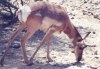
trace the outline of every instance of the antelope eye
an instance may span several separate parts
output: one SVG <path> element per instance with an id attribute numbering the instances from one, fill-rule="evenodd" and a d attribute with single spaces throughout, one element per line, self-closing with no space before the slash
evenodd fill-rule
<path id="1" fill-rule="evenodd" d="M 81 50 L 83 50 L 83 48 L 81 47 L 78 48 Z"/>

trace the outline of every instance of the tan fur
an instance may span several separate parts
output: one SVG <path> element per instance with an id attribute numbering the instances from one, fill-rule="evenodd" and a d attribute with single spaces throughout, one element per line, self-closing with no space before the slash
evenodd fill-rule
<path id="1" fill-rule="evenodd" d="M 32 62 L 35 55 L 43 44 L 46 43 L 47 43 L 47 56 L 48 62 L 52 61 L 51 57 L 50 59 L 50 54 L 49 50 L 50 42 L 51 35 L 57 31 L 62 32 L 63 32 L 68 35 L 69 38 L 72 39 L 73 39 L 72 42 L 75 48 L 75 52 L 76 58 L 79 62 L 82 57 L 83 50 L 82 43 L 81 44 L 82 39 L 78 31 L 77 30 L 70 21 L 68 16 L 66 12 L 62 7 L 52 4 L 52 5 L 46 2 L 38 1 L 40 2 L 31 3 L 27 5 L 31 8 L 32 11 L 30 15 L 28 17 L 26 22 L 24 24 L 23 22 L 19 20 L 20 22 L 20 24 L 18 28 L 14 34 L 13 34 L 9 40 L 6 50 L 2 58 L 1 59 L 0 64 L 3 65 L 3 63 L 5 56 L 6 55 L 9 48 L 9 47 L 13 41 L 14 39 L 17 35 L 18 34 L 25 28 L 27 28 L 27 31 L 23 37 L 22 36 L 21 43 L 22 50 L 23 52 L 24 60 L 27 65 L 31 65 Z M 25 44 L 28 39 L 31 38 L 32 35 L 38 30 L 40 30 L 38 29 L 44 30 L 46 33 L 40 44 L 37 48 L 35 52 L 29 60 L 28 59 L 26 53 Z M 23 13 L 20 11 L 18 14 L 18 16 L 22 16 Z M 80 44 L 79 42 L 80 40 Z M 38 14 L 40 15 L 37 15 Z M 79 38 L 81 39 L 78 39 Z"/>

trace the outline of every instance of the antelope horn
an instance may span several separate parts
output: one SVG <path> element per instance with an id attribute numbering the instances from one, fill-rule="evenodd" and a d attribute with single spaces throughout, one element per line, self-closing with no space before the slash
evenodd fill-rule
<path id="1" fill-rule="evenodd" d="M 91 32 L 87 32 L 86 36 L 83 38 L 83 40 L 87 38 Z"/>

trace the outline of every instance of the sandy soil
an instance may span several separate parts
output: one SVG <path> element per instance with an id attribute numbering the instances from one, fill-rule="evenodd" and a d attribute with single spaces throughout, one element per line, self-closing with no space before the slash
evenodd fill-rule
<path id="1" fill-rule="evenodd" d="M 66 2 L 62 5 L 65 6 L 67 5 L 67 10 L 71 20 L 73 24 L 77 27 L 79 32 L 81 33 L 82 37 L 84 37 L 86 33 L 90 31 L 92 32 L 89 36 L 85 41 L 85 43 L 89 44 L 91 46 L 89 46 L 85 49 L 83 54 L 83 58 L 80 64 L 74 64 L 75 62 L 75 55 L 70 51 L 73 51 L 73 46 L 70 40 L 64 33 L 53 35 L 52 39 L 51 40 L 51 50 L 50 48 L 51 53 L 52 54 L 50 54 L 53 60 L 53 62 L 49 63 L 45 62 L 47 61 L 46 56 L 46 46 L 44 45 L 39 51 L 35 57 L 33 62 L 35 63 L 31 66 L 26 66 L 23 62 L 23 58 L 20 47 L 19 49 L 15 49 L 11 48 L 10 53 L 11 54 L 8 54 L 5 60 L 4 67 L 0 67 L 0 69 L 100 69 L 100 50 L 99 52 L 100 46 L 99 47 L 100 43 L 100 20 L 98 18 L 94 18 L 94 15 L 90 15 L 86 13 L 83 12 L 84 8 L 87 12 L 89 10 L 86 10 L 86 4 L 91 7 L 90 4 L 87 4 L 88 3 L 84 4 L 80 3 L 80 1 L 72 2 L 71 1 L 73 0 L 69 0 L 69 2 Z M 29 40 L 26 45 L 28 57 L 29 57 L 33 54 L 40 42 L 42 37 L 36 37 L 32 36 L 34 37 Z M 3 39 L 1 40 L 0 47 L 0 58 L 2 55 L 1 53 L 2 47 L 7 41 L 7 40 L 9 37 L 13 32 L 16 28 L 17 26 L 14 25 L 14 26 L 9 27 L 3 30 L 1 36 Z M 19 40 L 22 35 L 20 33 L 20 35 L 14 42 L 12 46 L 15 45 L 19 45 Z M 84 5 L 82 6 L 80 8 L 80 5 Z M 95 11 L 90 11 L 93 12 Z"/>

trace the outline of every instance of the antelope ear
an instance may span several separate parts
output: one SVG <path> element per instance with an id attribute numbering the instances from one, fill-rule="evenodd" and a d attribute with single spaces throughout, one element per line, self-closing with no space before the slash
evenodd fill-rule
<path id="1" fill-rule="evenodd" d="M 87 45 L 85 45 L 84 44 L 83 49 L 87 47 Z"/>

